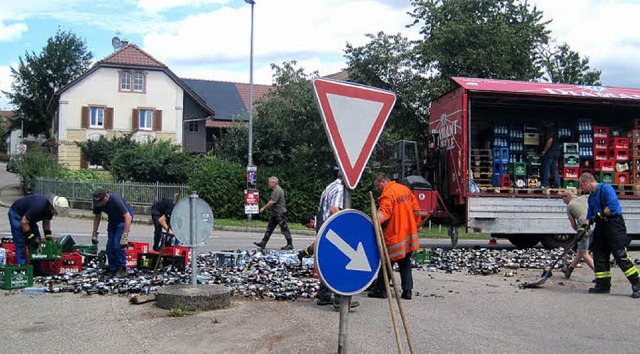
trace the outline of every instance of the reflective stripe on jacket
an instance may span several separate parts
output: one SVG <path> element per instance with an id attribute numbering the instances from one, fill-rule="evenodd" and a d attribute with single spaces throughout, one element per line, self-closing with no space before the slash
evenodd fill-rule
<path id="1" fill-rule="evenodd" d="M 407 253 L 419 249 L 417 226 L 417 219 L 420 218 L 414 214 L 420 210 L 416 197 L 406 186 L 391 180 L 385 187 L 379 199 L 378 217 L 383 227 L 383 232 L 386 246 L 387 246 L 390 260 L 393 261 L 403 258 Z"/>

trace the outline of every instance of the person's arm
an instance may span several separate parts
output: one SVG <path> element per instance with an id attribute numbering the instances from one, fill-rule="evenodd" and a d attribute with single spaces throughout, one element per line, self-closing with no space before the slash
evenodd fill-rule
<path id="1" fill-rule="evenodd" d="M 128 235 L 130 230 L 131 222 L 132 224 L 132 219 L 131 215 L 127 210 L 127 212 L 123 214 L 124 220 L 124 225 L 123 234 L 124 234 Z"/>
<path id="2" fill-rule="evenodd" d="M 173 233 L 170 227 L 167 222 L 167 219 L 165 215 L 163 215 L 158 219 L 158 223 L 162 226 L 161 227 L 165 229 L 168 234 L 173 234 Z"/>
<path id="3" fill-rule="evenodd" d="M 578 230 L 578 226 L 575 219 L 572 214 L 568 211 L 567 213 L 568 217 L 569 220 L 571 225 L 575 232 L 576 231 Z"/>
<path id="4" fill-rule="evenodd" d="M 266 205 L 265 205 L 261 208 L 260 208 L 259 212 L 261 213 L 265 211 L 265 210 L 270 208 L 271 206 L 275 204 L 275 202 L 271 200 L 269 200 Z"/>
<path id="5" fill-rule="evenodd" d="M 553 143 L 553 138 L 551 137 L 550 136 L 547 140 L 545 145 L 540 155 L 544 157 L 547 152 L 551 147 Z"/>
<path id="6" fill-rule="evenodd" d="M 101 213 L 97 213 L 99 214 L 94 214 L 93 223 L 93 233 L 97 233 L 101 220 Z"/>
<path id="7" fill-rule="evenodd" d="M 23 233 L 30 231 L 30 223 L 26 216 L 26 215 L 22 217 L 21 222 L 20 222 Z"/>

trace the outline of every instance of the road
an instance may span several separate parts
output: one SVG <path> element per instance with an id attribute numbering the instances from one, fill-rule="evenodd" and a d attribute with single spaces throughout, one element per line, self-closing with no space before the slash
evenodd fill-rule
<path id="1" fill-rule="evenodd" d="M 34 296 L 0 290 L 2 301 L 0 335 L 1 351 L 9 353 L 102 353 L 106 352 L 157 353 L 336 353 L 338 348 L 339 313 L 326 306 L 316 306 L 313 300 L 280 301 L 233 297 L 231 307 L 223 310 L 203 312 L 183 317 L 172 317 L 170 311 L 160 309 L 153 304 L 130 305 L 126 297 L 70 294 L 49 294 Z M 415 353 L 569 353 L 636 352 L 638 344 L 635 331 L 640 326 L 639 299 L 630 299 L 630 287 L 620 270 L 613 269 L 612 293 L 608 295 L 586 294 L 594 275 L 584 266 L 576 270 L 572 279 L 566 280 L 556 273 L 539 289 L 519 289 L 518 284 L 539 279 L 541 271 L 521 269 L 484 276 L 460 272 L 414 270 L 414 299 L 402 302 Z M 388 301 L 359 295 L 353 296 L 362 304 L 348 316 L 347 353 L 391 353 L 397 350 Z M 207 245 L 213 249 L 248 248 L 262 235 L 255 233 L 215 230 Z M 57 235 L 69 233 L 80 243 L 88 243 L 87 219 L 59 218 L 53 221 Z M 137 241 L 150 241 L 152 229 L 149 225 L 135 224 L 130 237 Z M 313 238 L 307 235 L 294 235 L 295 247 L 302 247 Z M 486 247 L 485 241 L 464 241 L 464 247 Z M 7 232 L 6 207 L 0 219 L 0 232 Z M 271 247 L 285 245 L 282 236 L 274 235 Z M 0 181 L 8 180 L 1 165 Z M 636 260 L 640 255 L 635 249 L 630 254 Z M 448 241 L 424 240 L 427 244 Z M 403 339 L 405 352 L 410 351 Z"/>

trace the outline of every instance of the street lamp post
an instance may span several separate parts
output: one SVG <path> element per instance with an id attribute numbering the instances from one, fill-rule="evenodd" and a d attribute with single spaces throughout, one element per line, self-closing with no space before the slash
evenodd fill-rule
<path id="1" fill-rule="evenodd" d="M 255 0 L 245 0 L 246 3 L 251 5 L 251 12 L 250 47 L 250 69 L 249 110 L 248 133 L 248 168 L 253 166 L 252 149 L 252 142 L 253 138 L 252 134 L 253 128 L 253 103 L 254 99 L 253 92 L 253 45 L 254 23 L 254 10 Z M 250 222 L 252 219 L 252 214 L 248 213 L 247 216 L 247 220 Z"/>

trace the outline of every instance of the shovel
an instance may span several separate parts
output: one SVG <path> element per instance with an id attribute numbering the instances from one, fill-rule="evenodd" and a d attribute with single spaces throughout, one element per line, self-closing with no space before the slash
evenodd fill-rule
<path id="1" fill-rule="evenodd" d="M 539 281 L 531 283 L 524 283 L 519 286 L 521 288 L 540 288 L 544 284 L 546 280 L 552 276 L 552 270 L 560 260 L 564 258 L 564 257 L 574 246 L 583 235 L 588 232 L 589 228 L 587 228 L 580 233 L 575 235 L 573 239 L 567 244 L 563 253 L 550 265 L 548 269 L 543 271 L 541 278 Z"/>

